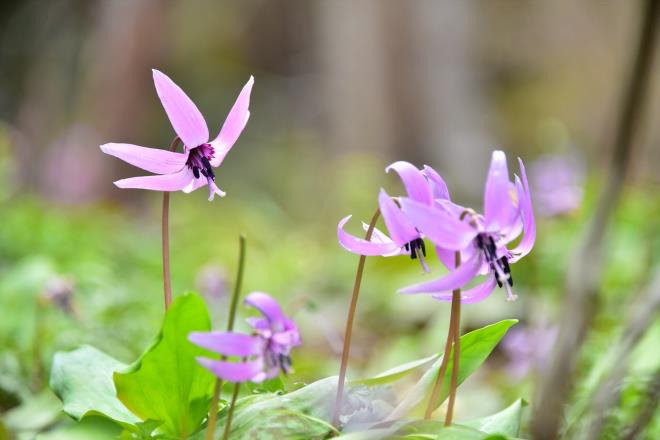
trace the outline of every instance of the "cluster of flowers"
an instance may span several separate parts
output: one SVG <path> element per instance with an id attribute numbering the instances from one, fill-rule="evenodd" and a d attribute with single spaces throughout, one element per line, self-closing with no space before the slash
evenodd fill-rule
<path id="1" fill-rule="evenodd" d="M 449 269 L 449 273 L 437 279 L 403 288 L 399 292 L 408 294 L 427 293 L 440 300 L 451 301 L 453 290 L 465 288 L 476 277 L 484 274 L 485 280 L 461 293 L 461 303 L 473 303 L 483 300 L 498 286 L 506 289 L 508 299 L 513 301 L 516 297 L 512 290 L 513 282 L 510 266 L 529 253 L 535 243 L 536 229 L 529 187 L 523 162 L 519 159 L 520 175 L 510 180 L 505 153 L 496 150 L 492 156 L 485 189 L 483 214 L 452 202 L 445 180 L 432 168 L 425 165 L 421 170 L 408 162 L 398 161 L 385 168 L 388 173 L 391 169 L 400 176 L 408 196 L 392 198 L 382 188 L 378 199 L 380 211 L 390 236 L 374 228 L 371 240 L 364 240 L 345 232 L 344 227 L 351 217 L 347 216 L 339 222 L 337 230 L 339 241 L 344 248 L 359 255 L 376 256 L 408 255 L 413 259 L 419 259 L 425 271 L 429 270 L 425 260 L 426 254 L 425 239 L 434 245 L 439 260 Z M 522 236 L 516 246 L 509 250 L 509 245 Z"/>
<path id="2" fill-rule="evenodd" d="M 519 159 L 520 175 L 510 180 L 505 153 L 495 150 L 492 157 L 485 190 L 483 215 L 453 202 L 445 181 L 432 167 L 424 166 L 421 170 L 407 162 L 397 161 L 385 169 L 397 172 L 405 187 L 407 196 L 392 198 L 382 189 L 377 200 L 389 235 L 375 229 L 370 240 L 359 239 L 343 230 L 351 215 L 339 221 L 337 232 L 340 244 L 353 253 L 369 256 L 407 255 L 420 261 L 425 271 L 429 271 L 426 261 L 426 239 L 434 245 L 439 260 L 449 269 L 449 273 L 437 279 L 403 288 L 402 293 L 428 293 L 438 300 L 451 301 L 453 289 L 464 289 L 460 298 L 463 303 L 477 302 L 487 297 L 497 286 L 505 288 L 509 300 L 515 299 L 510 266 L 530 252 L 535 240 L 536 230 L 529 187 L 523 163 Z M 214 168 L 219 166 L 242 132 L 248 121 L 250 96 L 254 80 L 250 78 L 240 93 L 216 138 L 210 142 L 208 127 L 198 108 L 179 86 L 163 73 L 153 70 L 156 90 L 175 132 L 184 145 L 182 153 L 122 143 L 109 143 L 101 146 L 102 151 L 155 174 L 120 180 L 114 183 L 121 188 L 136 188 L 161 191 L 182 191 L 188 193 L 206 185 L 209 190 L 209 200 L 226 194 L 217 186 Z M 266 294 L 257 292 L 246 297 L 246 303 L 260 311 L 265 318 L 247 320 L 254 330 L 252 335 L 229 332 L 194 333 L 190 335 L 190 341 L 224 356 L 221 360 L 199 358 L 199 362 L 221 379 L 234 382 L 252 381 L 259 382 L 290 370 L 290 349 L 300 344 L 300 335 L 293 321 L 286 317 L 275 300 Z M 482 275 L 486 279 L 473 287 L 465 289 L 475 278 Z M 516 246 L 509 250 L 510 243 L 522 236 Z"/>

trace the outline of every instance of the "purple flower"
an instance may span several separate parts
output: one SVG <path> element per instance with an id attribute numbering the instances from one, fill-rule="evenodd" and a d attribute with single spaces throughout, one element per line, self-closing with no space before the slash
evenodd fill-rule
<path id="1" fill-rule="evenodd" d="M 369 241 L 354 236 L 344 231 L 344 226 L 351 219 L 351 215 L 344 218 L 338 224 L 337 231 L 339 242 L 348 251 L 361 255 L 372 256 L 378 256 L 410 255 L 411 259 L 419 259 L 425 271 L 429 271 L 423 258 L 427 255 L 423 236 L 397 204 L 382 188 L 378 200 L 381 214 L 390 236 L 375 228 Z M 398 161 L 387 167 L 386 172 L 393 170 L 398 173 L 403 183 L 409 198 L 425 205 L 431 205 L 435 199 L 449 199 L 449 193 L 445 182 L 435 170 L 427 166 L 420 170 L 408 162 Z M 367 230 L 369 225 L 362 223 L 363 229 Z"/>
<path id="2" fill-rule="evenodd" d="M 226 194 L 216 186 L 214 168 L 219 166 L 242 132 L 249 118 L 249 101 L 254 80 L 252 76 L 243 88 L 228 115 L 217 137 L 209 143 L 209 132 L 204 118 L 192 100 L 169 77 L 157 70 L 152 70 L 157 93 L 175 131 L 184 144 L 184 152 L 180 153 L 122 143 L 109 143 L 100 146 L 104 153 L 117 157 L 133 165 L 156 174 L 149 176 L 135 177 L 116 181 L 115 185 L 121 188 L 136 188 L 161 191 L 181 191 L 189 193 L 205 185 L 209 187 L 209 202 L 217 194 L 222 197 Z"/>
<path id="3" fill-rule="evenodd" d="M 576 154 L 567 154 L 563 155 L 548 155 L 538 158 L 532 165 L 530 171 L 531 184 L 536 195 L 535 200 L 539 213 L 546 217 L 550 217 L 572 212 L 578 209 L 582 202 L 584 190 L 585 168 L 583 160 Z"/>
<path id="4" fill-rule="evenodd" d="M 541 325 L 536 326 L 517 326 L 508 332 L 503 340 L 501 345 L 503 349 L 509 357 L 509 363 L 506 369 L 514 379 L 521 379 L 527 375 L 530 370 L 539 370 L 546 364 L 552 348 L 558 334 L 558 330 L 557 326 Z"/>
<path id="5" fill-rule="evenodd" d="M 254 292 L 246 297 L 245 303 L 262 312 L 263 318 L 256 317 L 247 319 L 248 324 L 254 329 L 254 334 L 250 335 L 231 332 L 194 332 L 189 335 L 189 340 L 195 344 L 212 351 L 220 354 L 224 357 L 240 357 L 240 361 L 210 359 L 201 357 L 197 358 L 198 362 L 219 378 L 231 382 L 243 382 L 247 381 L 258 382 L 277 376 L 281 371 L 287 375 L 291 370 L 291 363 L 290 352 L 292 348 L 301 344 L 301 338 L 297 327 L 293 321 L 284 315 L 278 303 L 270 295 L 260 292 Z"/>
<path id="6" fill-rule="evenodd" d="M 530 252 L 535 241 L 536 229 L 528 183 L 523 162 L 519 159 L 521 177 L 515 176 L 515 182 L 510 182 L 505 153 L 499 151 L 493 153 L 485 189 L 483 215 L 445 199 L 437 199 L 430 205 L 408 198 L 400 199 L 402 210 L 415 227 L 435 244 L 439 259 L 450 269 L 450 273 L 436 280 L 418 284 L 401 289 L 401 293 L 432 293 L 435 299 L 451 301 L 453 289 L 462 288 L 479 275 L 486 275 L 486 281 L 462 292 L 462 303 L 470 303 L 480 301 L 487 297 L 497 285 L 506 289 L 508 300 L 517 298 L 512 292 L 513 280 L 509 266 Z M 507 245 L 522 235 L 521 239 L 517 246 L 510 250 Z M 461 264 L 457 269 L 454 262 L 456 252 L 460 252 Z"/>

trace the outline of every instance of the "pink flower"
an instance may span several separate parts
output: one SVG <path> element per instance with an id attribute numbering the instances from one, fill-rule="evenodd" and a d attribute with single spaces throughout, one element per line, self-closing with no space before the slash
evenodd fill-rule
<path id="1" fill-rule="evenodd" d="M 226 194 L 216 185 L 214 168 L 219 166 L 242 132 L 250 116 L 249 107 L 250 95 L 254 80 L 252 76 L 243 88 L 228 115 L 217 137 L 210 142 L 208 128 L 200 111 L 188 96 L 167 76 L 154 68 L 153 74 L 156 91 L 176 133 L 184 145 L 184 153 L 173 152 L 155 148 L 148 148 L 130 144 L 118 143 L 109 143 L 100 146 L 103 152 L 121 159 L 133 165 L 155 174 L 156 175 L 128 178 L 113 182 L 120 188 L 135 188 L 162 191 L 181 191 L 189 193 L 205 185 L 209 187 L 209 202 L 217 194 L 222 197 Z"/>

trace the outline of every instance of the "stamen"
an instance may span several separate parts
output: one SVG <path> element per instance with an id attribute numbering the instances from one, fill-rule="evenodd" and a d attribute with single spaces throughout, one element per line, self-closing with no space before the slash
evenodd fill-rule
<path id="1" fill-rule="evenodd" d="M 193 165 L 192 169 L 194 176 L 197 180 L 200 176 L 200 171 L 198 167 L 194 166 Z M 204 173 L 203 169 L 202 172 L 203 173 Z"/>

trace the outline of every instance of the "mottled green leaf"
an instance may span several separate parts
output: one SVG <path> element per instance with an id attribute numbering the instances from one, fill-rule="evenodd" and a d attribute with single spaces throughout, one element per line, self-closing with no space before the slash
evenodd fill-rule
<path id="1" fill-rule="evenodd" d="M 408 362 L 388 370 L 370 378 L 356 380 L 351 382 L 351 384 L 376 385 L 390 383 L 399 380 L 419 368 L 429 365 L 439 357 L 439 353 L 434 355 Z"/>
<path id="2" fill-rule="evenodd" d="M 519 434 L 523 408 L 528 404 L 522 399 L 518 399 L 511 405 L 505 409 L 495 414 L 474 420 L 459 423 L 462 425 L 471 427 L 490 434 L 498 434 L 506 436 L 518 436 Z"/>

